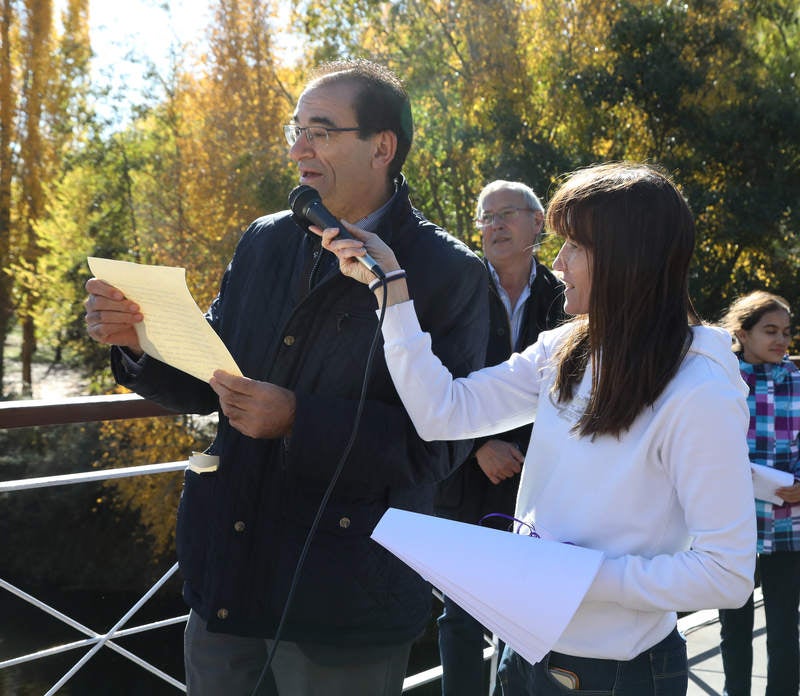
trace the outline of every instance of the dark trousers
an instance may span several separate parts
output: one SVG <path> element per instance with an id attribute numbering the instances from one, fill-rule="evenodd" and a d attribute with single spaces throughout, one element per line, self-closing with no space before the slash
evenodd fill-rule
<path id="1" fill-rule="evenodd" d="M 800 655 L 798 623 L 798 606 L 800 602 L 800 552 L 780 552 L 760 555 L 757 562 L 764 602 L 768 667 L 766 696 L 797 696 L 800 688 Z M 753 658 L 753 646 L 754 604 L 752 594 L 746 604 L 738 609 L 720 610 L 721 638 L 721 652 L 725 677 L 725 690 L 728 696 L 750 696 Z"/>
<path id="2" fill-rule="evenodd" d="M 437 621 L 439 650 L 443 672 L 442 681 L 442 696 L 486 696 L 487 688 L 485 684 L 483 651 L 486 646 L 484 638 L 485 630 L 482 624 L 445 595 L 443 612 Z"/>
<path id="3" fill-rule="evenodd" d="M 566 696 L 570 694 L 585 694 L 595 696 L 685 696 L 688 688 L 688 662 L 685 641 L 676 629 L 660 642 L 631 660 L 623 661 L 576 657 L 553 652 L 549 653 L 539 662 L 532 666 L 506 645 L 497 677 L 498 687 L 496 692 L 502 696 Z M 560 670 L 564 674 L 574 675 L 579 681 L 578 690 L 571 689 L 559 682 L 552 672 Z"/>
<path id="4" fill-rule="evenodd" d="M 400 696 L 411 645 L 348 647 L 280 642 L 270 669 L 259 684 L 258 696 Z M 257 683 L 274 641 L 209 632 L 205 621 L 192 610 L 184 634 L 184 653 L 188 696 L 251 696 Z"/>

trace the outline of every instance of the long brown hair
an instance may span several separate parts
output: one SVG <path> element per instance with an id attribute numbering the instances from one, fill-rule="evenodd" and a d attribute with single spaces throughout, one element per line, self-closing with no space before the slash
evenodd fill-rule
<path id="1" fill-rule="evenodd" d="M 619 435 L 628 429 L 641 411 L 654 403 L 676 372 L 692 338 L 688 322 L 698 323 L 688 295 L 688 269 L 695 242 L 695 225 L 687 203 L 670 178 L 651 165 L 623 162 L 591 166 L 571 174 L 557 190 L 547 208 L 546 227 L 552 232 L 587 248 L 591 253 L 591 283 L 588 315 L 575 318 L 573 331 L 557 353 L 557 374 L 552 393 L 559 403 L 570 400 L 591 359 L 592 371 L 591 395 L 587 409 L 574 428 L 581 435 Z"/>

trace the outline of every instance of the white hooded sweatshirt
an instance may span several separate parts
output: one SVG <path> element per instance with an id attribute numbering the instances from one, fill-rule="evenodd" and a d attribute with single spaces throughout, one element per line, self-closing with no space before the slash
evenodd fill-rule
<path id="1" fill-rule="evenodd" d="M 540 335 L 537 343 L 501 364 L 455 380 L 431 352 L 429 336 L 421 331 L 411 301 L 388 308 L 383 329 L 386 358 L 394 383 L 422 439 L 429 440 L 472 438 L 505 431 L 535 420 L 519 489 L 515 516 L 543 530 L 549 537 L 604 552 L 606 559 L 579 608 L 553 649 L 574 656 L 628 660 L 662 640 L 676 625 L 676 611 L 740 607 L 752 592 L 756 543 L 756 525 L 746 436 L 749 418 L 744 386 L 727 332 L 703 326 L 692 328 L 692 344 L 678 371 L 652 407 L 645 408 L 622 436 L 580 437 L 572 430 L 587 405 L 592 380 L 589 367 L 571 402 L 558 405 L 550 394 L 556 371 L 551 358 L 572 327 L 568 324 Z"/>

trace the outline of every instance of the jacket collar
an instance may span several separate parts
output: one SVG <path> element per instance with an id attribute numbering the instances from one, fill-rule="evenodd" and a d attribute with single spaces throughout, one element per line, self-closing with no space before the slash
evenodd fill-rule
<path id="1" fill-rule="evenodd" d="M 409 199 L 407 182 L 403 174 L 399 174 L 395 181 L 396 189 L 392 197 L 384 206 L 374 231 L 379 235 L 384 242 L 390 245 L 394 230 L 394 220 L 404 220 L 412 207 Z M 310 226 L 305 219 L 299 217 L 290 211 L 292 220 L 314 240 L 319 238 L 309 230 Z M 367 219 L 372 216 L 368 214 Z"/>
<path id="2" fill-rule="evenodd" d="M 776 364 L 770 363 L 756 364 L 752 364 L 744 360 L 741 353 L 736 353 L 739 360 L 739 365 L 743 378 L 747 381 L 750 376 L 756 377 L 763 376 L 770 378 L 776 383 L 783 383 L 790 374 L 798 370 L 788 356 L 784 356 L 781 362 Z"/>

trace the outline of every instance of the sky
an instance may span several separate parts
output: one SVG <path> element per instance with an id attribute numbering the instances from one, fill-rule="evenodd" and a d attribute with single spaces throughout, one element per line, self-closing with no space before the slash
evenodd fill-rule
<path id="1" fill-rule="evenodd" d="M 111 105 L 97 104 L 99 115 L 115 120 L 124 119 L 130 113 L 121 100 L 114 100 L 114 95 L 125 94 L 128 100 L 127 106 L 141 102 L 146 85 L 145 74 L 148 63 L 153 63 L 162 75 L 168 75 L 170 47 L 186 44 L 191 52 L 201 50 L 205 41 L 205 31 L 212 17 L 211 0 L 90 0 L 90 35 L 94 56 L 92 60 L 92 82 L 97 85 L 110 85 L 112 101 L 123 111 L 115 117 Z M 282 46 L 279 36 L 278 49 L 283 51 L 284 58 L 291 58 L 292 50 L 288 44 Z M 54 8 L 58 18 L 65 5 L 65 0 L 55 0 Z M 163 8 L 169 4 L 169 11 Z"/>
<path id="2" fill-rule="evenodd" d="M 202 45 L 205 29 L 211 18 L 208 0 L 169 0 L 170 12 L 165 11 L 160 0 L 125 0 L 119 3 L 107 0 L 90 0 L 90 34 L 94 57 L 92 61 L 92 77 L 95 84 L 111 84 L 113 93 L 123 90 L 130 92 L 132 101 L 138 98 L 144 88 L 146 64 L 152 61 L 165 76 L 168 72 L 170 46 L 186 43 L 195 46 Z"/>

